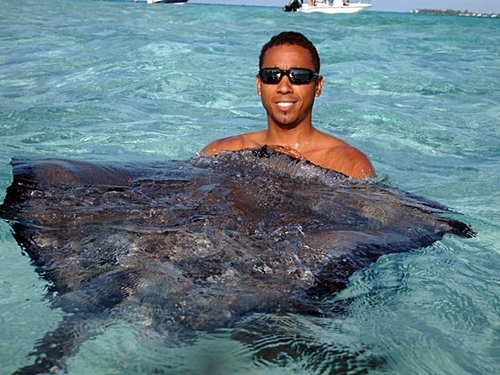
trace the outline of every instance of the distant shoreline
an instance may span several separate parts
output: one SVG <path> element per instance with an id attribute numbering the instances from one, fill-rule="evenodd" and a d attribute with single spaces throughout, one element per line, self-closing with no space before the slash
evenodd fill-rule
<path id="1" fill-rule="evenodd" d="M 500 14 L 496 13 L 487 13 L 471 12 L 466 10 L 464 11 L 448 9 L 447 10 L 429 9 L 411 9 L 410 13 L 433 14 L 457 15 L 459 16 L 480 17 L 485 17 L 496 18 L 500 17 Z"/>

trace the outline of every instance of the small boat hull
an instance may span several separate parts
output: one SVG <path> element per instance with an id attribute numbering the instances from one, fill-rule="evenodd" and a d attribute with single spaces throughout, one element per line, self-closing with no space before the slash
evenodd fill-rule
<path id="1" fill-rule="evenodd" d="M 156 3 L 164 3 L 179 4 L 183 4 L 187 2 L 189 0 L 147 0 L 148 5 L 149 4 Z"/>

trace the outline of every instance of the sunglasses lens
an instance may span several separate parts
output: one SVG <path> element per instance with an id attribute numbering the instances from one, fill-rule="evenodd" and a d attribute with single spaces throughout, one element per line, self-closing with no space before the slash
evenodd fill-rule
<path id="1" fill-rule="evenodd" d="M 309 70 L 303 69 L 291 69 L 289 76 L 290 82 L 296 84 L 302 84 L 309 83 L 311 79 L 314 75 L 314 73 Z"/>
<path id="2" fill-rule="evenodd" d="M 281 78 L 281 71 L 278 69 L 262 69 L 260 73 L 260 77 L 264 83 L 271 84 L 275 84 L 280 82 Z"/>

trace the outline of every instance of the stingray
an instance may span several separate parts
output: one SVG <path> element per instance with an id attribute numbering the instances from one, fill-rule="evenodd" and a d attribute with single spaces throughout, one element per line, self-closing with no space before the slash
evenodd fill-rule
<path id="1" fill-rule="evenodd" d="M 196 157 L 190 160 L 152 163 L 97 163 L 60 159 L 16 159 L 12 161 L 13 181 L 0 208 L 0 217 L 9 222 L 18 243 L 31 260 L 36 270 L 48 283 L 48 297 L 52 307 L 61 309 L 65 314 L 58 327 L 39 340 L 31 355 L 35 358 L 32 364 L 18 370 L 18 374 L 57 372 L 91 334 L 93 324 L 129 315 L 148 323 L 148 329 L 164 332 L 210 330 L 235 327 L 250 316 L 261 314 L 294 314 L 325 316 L 321 302 L 330 299 L 347 286 L 350 275 L 374 262 L 384 254 L 409 251 L 429 246 L 447 234 L 470 238 L 474 234 L 471 228 L 457 218 L 458 214 L 437 203 L 380 183 L 352 179 L 334 171 L 324 169 L 304 160 L 299 160 L 265 146 L 236 152 L 225 152 L 213 157 Z"/>

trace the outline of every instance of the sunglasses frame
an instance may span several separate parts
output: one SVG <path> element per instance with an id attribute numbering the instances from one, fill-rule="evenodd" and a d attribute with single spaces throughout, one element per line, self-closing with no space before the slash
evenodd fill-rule
<path id="1" fill-rule="evenodd" d="M 319 76 L 319 73 L 313 71 L 313 70 L 305 68 L 292 68 L 287 70 L 283 70 L 278 68 L 264 68 L 258 71 L 258 75 L 261 80 L 264 84 L 270 84 L 272 85 L 279 84 L 284 76 L 287 76 L 291 84 L 298 85 L 303 85 L 311 83 L 313 80 Z M 263 76 L 264 71 L 279 71 L 278 81 L 274 82 L 266 82 Z M 300 71 L 300 73 L 308 72 L 309 76 L 308 80 L 304 82 L 297 82 L 295 77 L 292 75 L 295 71 Z"/>

